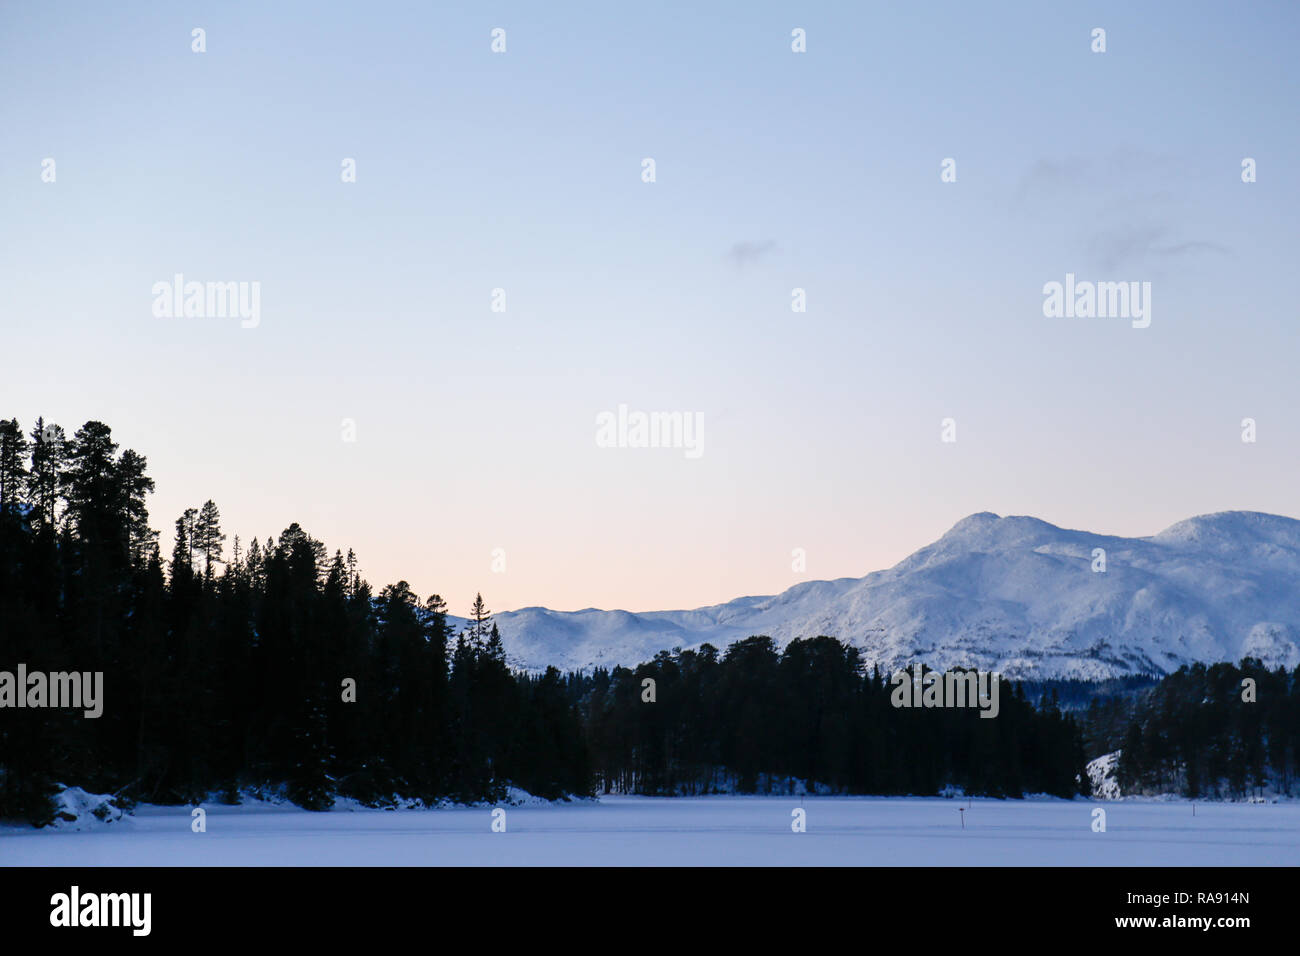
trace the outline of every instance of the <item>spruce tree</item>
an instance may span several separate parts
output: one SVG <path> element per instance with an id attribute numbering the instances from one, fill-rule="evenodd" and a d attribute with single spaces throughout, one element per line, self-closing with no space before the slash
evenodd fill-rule
<path id="1" fill-rule="evenodd" d="M 489 633 L 489 625 L 491 621 L 491 613 L 486 607 L 481 594 L 478 593 L 471 609 L 469 619 L 465 633 L 472 647 L 477 650 L 481 649 Z"/>
<path id="2" fill-rule="evenodd" d="M 128 448 L 122 454 L 117 464 L 117 478 L 120 490 L 119 501 L 123 511 L 120 521 L 125 537 L 125 543 L 133 566 L 144 565 L 157 545 L 157 533 L 149 528 L 149 517 L 145 496 L 155 490 L 155 481 L 146 474 L 147 459 Z"/>
<path id="3" fill-rule="evenodd" d="M 16 507 L 22 498 L 27 485 L 28 473 L 26 465 L 28 443 L 16 418 L 6 421 L 0 419 L 0 513 Z"/>
<path id="4" fill-rule="evenodd" d="M 38 418 L 31 434 L 31 465 L 28 475 L 27 501 L 35 510 L 32 518 L 34 529 L 52 539 L 57 530 L 59 520 L 58 505 L 63 492 L 67 463 L 67 444 L 63 428 L 55 424 L 46 424 L 43 418 Z"/>
<path id="5" fill-rule="evenodd" d="M 194 550 L 193 532 L 196 514 L 195 509 L 189 508 L 175 522 L 175 540 L 171 563 L 172 580 L 174 586 L 179 573 L 187 580 L 192 575 Z"/>

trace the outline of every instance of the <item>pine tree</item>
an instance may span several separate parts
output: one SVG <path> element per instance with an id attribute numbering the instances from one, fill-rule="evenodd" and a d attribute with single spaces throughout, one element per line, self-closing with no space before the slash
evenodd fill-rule
<path id="1" fill-rule="evenodd" d="M 450 630 L 447 624 L 447 604 L 441 596 L 435 593 L 430 595 L 425 602 L 425 610 L 430 619 L 431 640 L 440 641 L 444 647 L 451 634 Z M 351 550 L 348 554 L 351 558 Z"/>
<path id="2" fill-rule="evenodd" d="M 37 530 L 52 537 L 58 528 L 58 503 L 63 490 L 67 465 L 67 444 L 63 428 L 55 424 L 47 424 L 39 417 L 31 434 L 31 466 L 28 475 L 27 501 L 34 508 L 33 525 Z"/>
<path id="3" fill-rule="evenodd" d="M 67 490 L 68 518 L 82 542 L 105 546 L 115 539 L 121 523 L 120 493 L 116 463 L 117 444 L 113 442 L 110 428 L 101 422 L 89 421 L 74 434 L 68 457 Z"/>
<path id="4" fill-rule="evenodd" d="M 201 506 L 194 523 L 194 547 L 204 558 L 204 577 L 210 581 L 213 574 L 213 564 L 223 559 L 223 543 L 227 537 L 221 530 L 219 508 L 210 498 Z"/>
<path id="5" fill-rule="evenodd" d="M 155 490 L 154 480 L 146 475 L 147 459 L 130 449 L 122 453 L 117 465 L 118 480 L 121 491 L 119 499 L 123 508 L 121 523 L 125 532 L 127 549 L 133 566 L 143 565 L 157 546 L 157 532 L 150 529 L 148 525 L 149 519 L 145 496 Z"/>
<path id="6" fill-rule="evenodd" d="M 188 580 L 192 573 L 194 548 L 191 535 L 194 522 L 195 510 L 189 507 L 175 522 L 175 540 L 171 562 L 172 581 L 174 588 L 179 577 Z"/>
<path id="7" fill-rule="evenodd" d="M 255 535 L 251 541 L 245 560 L 245 572 L 251 587 L 255 592 L 260 592 L 264 586 L 264 553 L 258 540 Z"/>
<path id="8" fill-rule="evenodd" d="M 0 420 L 0 514 L 10 508 L 16 507 L 26 488 L 28 475 L 25 463 L 28 449 L 28 443 L 16 418 L 8 421 Z"/>

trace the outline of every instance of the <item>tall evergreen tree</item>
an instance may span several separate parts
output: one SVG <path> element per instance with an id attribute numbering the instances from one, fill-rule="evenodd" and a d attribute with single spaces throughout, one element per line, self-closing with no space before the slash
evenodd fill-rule
<path id="1" fill-rule="evenodd" d="M 215 503 L 210 498 L 199 510 L 194 524 L 195 548 L 202 555 L 204 563 L 204 576 L 210 580 L 213 574 L 213 564 L 223 559 L 224 542 L 227 536 L 221 530 L 220 511 Z"/>
<path id="2" fill-rule="evenodd" d="M 27 502 L 34 508 L 33 523 L 35 528 L 51 537 L 57 532 L 59 519 L 58 505 L 63 489 L 67 464 L 67 443 L 63 429 L 55 424 L 46 424 L 43 418 L 38 418 L 31 434 L 31 464 L 28 476 Z"/>
<path id="3" fill-rule="evenodd" d="M 489 633 L 492 617 L 491 613 L 486 607 L 481 594 L 478 593 L 472 606 L 465 633 L 470 644 L 476 649 L 481 648 Z"/>
<path id="4" fill-rule="evenodd" d="M 16 418 L 6 421 L 0 419 L 0 512 L 17 507 L 22 498 L 27 487 L 28 472 L 26 465 L 28 443 Z"/>
<path id="5" fill-rule="evenodd" d="M 174 584 L 178 574 L 187 579 L 193 575 L 193 561 L 195 550 L 194 531 L 197 512 L 192 508 L 187 508 L 175 522 L 175 539 L 171 563 L 172 578 Z"/>
<path id="6" fill-rule="evenodd" d="M 145 496 L 155 490 L 155 481 L 146 474 L 147 460 L 130 448 L 122 453 L 117 465 L 118 479 L 120 489 L 119 500 L 123 508 L 121 523 L 126 536 L 126 545 L 133 565 L 143 565 L 157 546 L 157 532 L 150 529 L 148 512 Z"/>

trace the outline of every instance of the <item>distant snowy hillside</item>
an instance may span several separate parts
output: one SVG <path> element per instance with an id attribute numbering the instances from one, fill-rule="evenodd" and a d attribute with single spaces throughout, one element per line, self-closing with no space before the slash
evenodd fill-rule
<path id="1" fill-rule="evenodd" d="M 1165 673 L 1185 663 L 1259 657 L 1270 666 L 1295 667 L 1300 659 L 1300 520 L 1252 512 L 1226 512 L 1187 519 L 1150 538 L 1125 538 L 1064 529 L 1031 517 L 1002 517 L 986 512 L 964 518 L 941 538 L 888 569 L 860 578 L 802 583 L 775 596 L 739 598 L 725 604 L 691 610 L 636 613 L 590 609 L 568 613 L 533 607 L 496 615 L 510 662 L 518 667 L 575 669 L 640 663 L 661 650 L 710 643 L 719 648 L 750 635 L 769 635 L 782 645 L 795 638 L 830 634 L 863 649 L 865 660 L 892 669 L 920 660 L 937 669 L 969 664 L 1015 677 L 1103 678 L 1133 673 Z M 1105 550 L 1106 571 L 1093 571 L 1093 549 Z"/>

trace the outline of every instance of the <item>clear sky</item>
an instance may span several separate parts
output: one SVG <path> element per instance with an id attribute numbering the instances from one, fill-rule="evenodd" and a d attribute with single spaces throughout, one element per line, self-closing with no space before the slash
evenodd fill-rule
<path id="1" fill-rule="evenodd" d="M 1293 3 L 747 3 L 3 3 L 0 21 L 0 415 L 76 426 L 95 417 L 148 459 L 158 487 L 150 512 L 168 553 L 176 515 L 213 497 L 232 536 L 267 538 L 296 520 L 332 549 L 353 547 L 373 585 L 405 578 L 421 596 L 438 590 L 460 614 L 480 589 L 490 608 L 686 608 L 887 567 L 974 511 L 1020 514 L 1108 533 L 1147 535 L 1189 515 L 1238 508 L 1299 515 L 1300 442 L 1296 267 L 1300 172 L 1300 9 Z M 1045 318 L 1043 286 L 1069 273 L 1086 280 L 1151 282 L 1151 326 L 1136 330 L 1126 319 Z M 155 317 L 152 287 L 179 272 L 188 280 L 260 282 L 260 320 Z M 597 446 L 596 417 L 619 408 L 701 414 L 704 452 Z M 1256 159 L 1258 182 L 1242 183 L 1244 157 Z M 806 290 L 807 312 L 791 311 L 792 288 Z M 1106 53 L 1091 51 L 1093 28 L 1106 29 Z M 1245 417 L 1257 420 L 1257 442 L 1241 441 Z M 193 28 L 206 30 L 206 53 L 191 51 Z M 492 52 L 492 29 L 506 30 L 506 53 Z M 957 182 L 939 181 L 947 157 L 956 160 Z M 356 159 L 356 182 L 342 183 L 343 159 Z M 791 51 L 793 29 L 806 30 L 806 53 Z M 642 182 L 642 159 L 655 159 L 655 183 Z M 950 416 L 958 441 L 939 440 Z"/>

